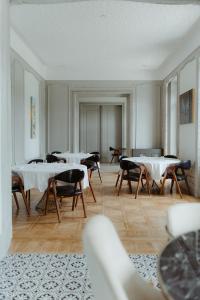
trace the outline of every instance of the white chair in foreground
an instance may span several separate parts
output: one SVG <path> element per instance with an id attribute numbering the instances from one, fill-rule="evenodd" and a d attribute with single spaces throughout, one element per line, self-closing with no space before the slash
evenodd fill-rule
<path id="1" fill-rule="evenodd" d="M 182 234 L 200 229 L 200 203 L 179 203 L 181 204 L 176 204 L 172 206 L 168 209 L 167 220 L 167 230 L 172 237 L 176 237 Z"/>
<path id="2" fill-rule="evenodd" d="M 95 295 L 95 300 L 159 300 L 164 299 L 160 291 L 156 289 L 149 283 L 140 278 L 121 242 L 117 234 L 113 225 L 107 217 L 99 215 L 90 219 L 84 230 L 83 236 L 84 248 L 87 259 L 92 286 L 94 297 Z"/>

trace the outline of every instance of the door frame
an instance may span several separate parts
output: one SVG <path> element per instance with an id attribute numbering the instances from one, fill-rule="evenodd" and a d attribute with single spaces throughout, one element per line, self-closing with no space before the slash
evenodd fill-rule
<path id="1" fill-rule="evenodd" d="M 79 146 L 79 124 L 80 104 L 82 103 L 107 105 L 105 104 L 116 105 L 122 105 L 122 147 L 127 148 L 134 148 L 135 138 L 135 129 L 134 114 L 132 111 L 134 107 L 133 102 L 134 102 L 133 93 L 133 89 L 125 89 L 107 90 L 103 89 L 97 90 L 92 88 L 90 89 L 69 89 L 69 104 L 72 112 L 69 116 L 69 143 L 71 147 L 70 151 L 76 152 L 80 151 Z M 131 131 L 130 132 L 129 123 L 132 121 Z M 87 100 L 91 98 L 91 103 Z M 105 101 L 100 101 L 103 97 Z M 119 99 L 116 101 L 117 97 Z M 94 98 L 96 99 L 94 102 Z"/>
<path id="2" fill-rule="evenodd" d="M 73 128 L 74 132 L 73 149 L 74 152 L 79 152 L 80 150 L 79 135 L 80 137 L 80 128 L 79 124 L 80 116 L 80 104 L 86 104 L 113 105 L 121 105 L 122 107 L 122 147 L 126 148 L 127 146 L 127 132 L 126 128 L 127 122 L 127 101 L 126 97 L 114 97 L 115 100 L 112 102 L 111 97 L 105 97 L 104 101 L 100 103 L 97 97 L 95 102 L 93 97 L 91 97 L 91 102 L 88 102 L 88 99 L 84 97 L 79 97 L 77 103 L 75 103 L 76 107 L 74 111 L 74 124 Z M 117 102 L 116 99 L 119 98 Z M 102 96 L 101 99 L 103 98 Z"/>
<path id="3" fill-rule="evenodd" d="M 111 102 L 110 101 L 104 102 L 98 102 L 98 101 L 97 97 L 95 102 L 93 97 L 92 99 L 94 100 L 90 102 L 82 101 L 83 99 L 79 102 L 79 137 L 78 135 L 79 143 L 79 150 L 77 151 L 82 151 L 81 145 L 80 134 L 81 130 L 80 128 L 81 108 L 86 105 L 87 106 L 93 106 L 93 105 L 99 108 L 99 142 L 99 146 L 96 150 L 101 152 L 101 145 L 102 147 L 101 140 L 102 140 L 101 135 L 101 123 L 102 107 L 109 106 L 116 106 L 120 107 L 121 111 L 121 146 L 123 149 L 123 137 L 127 138 L 126 125 L 126 103 L 127 99 L 125 97 L 121 98 L 120 98 L 118 102 L 115 101 Z M 122 99 L 123 99 L 124 99 L 124 103 L 121 103 Z M 116 97 L 112 99 L 116 99 Z M 87 97 L 86 100 L 88 101 Z M 108 100 L 110 100 L 109 97 Z"/>

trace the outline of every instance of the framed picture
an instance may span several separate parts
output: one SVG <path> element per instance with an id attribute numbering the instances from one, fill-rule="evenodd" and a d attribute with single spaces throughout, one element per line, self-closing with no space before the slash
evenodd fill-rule
<path id="1" fill-rule="evenodd" d="M 180 124 L 184 124 L 193 123 L 194 121 L 194 99 L 195 95 L 194 94 L 195 90 L 194 89 L 190 89 L 192 90 L 189 90 L 183 94 L 181 94 L 179 99 L 180 107 Z"/>
<path id="2" fill-rule="evenodd" d="M 30 137 L 31 139 L 35 139 L 36 137 L 36 101 L 35 97 L 31 96 L 30 99 Z"/>

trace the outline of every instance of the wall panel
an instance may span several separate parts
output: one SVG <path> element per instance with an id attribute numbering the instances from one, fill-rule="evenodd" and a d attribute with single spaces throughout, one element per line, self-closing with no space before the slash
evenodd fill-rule
<path id="1" fill-rule="evenodd" d="M 55 150 L 64 151 L 69 150 L 69 142 L 68 144 L 69 136 L 69 113 L 68 109 L 69 105 L 68 98 L 68 90 L 66 84 L 53 84 L 48 86 L 48 152 L 51 152 Z"/>
<path id="2" fill-rule="evenodd" d="M 160 86 L 152 84 L 146 84 L 142 85 L 139 85 L 136 89 L 137 108 L 136 115 L 136 148 L 160 148 L 160 133 L 161 129 L 160 122 Z"/>

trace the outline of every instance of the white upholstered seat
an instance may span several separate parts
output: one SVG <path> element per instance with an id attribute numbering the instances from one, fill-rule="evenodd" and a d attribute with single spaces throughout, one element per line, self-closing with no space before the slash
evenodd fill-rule
<path id="1" fill-rule="evenodd" d="M 140 278 L 135 268 L 123 246 L 118 236 L 112 223 L 106 216 L 98 215 L 89 220 L 84 230 L 83 236 L 84 248 L 87 258 L 92 285 L 92 289 L 96 300 L 159 300 L 164 299 L 160 291 L 154 288 L 147 282 Z"/>
<path id="2" fill-rule="evenodd" d="M 179 203 L 181 204 L 176 204 L 172 206 L 168 209 L 167 220 L 167 229 L 170 235 L 174 237 L 176 237 L 182 234 L 200 229 L 200 203 Z"/>

